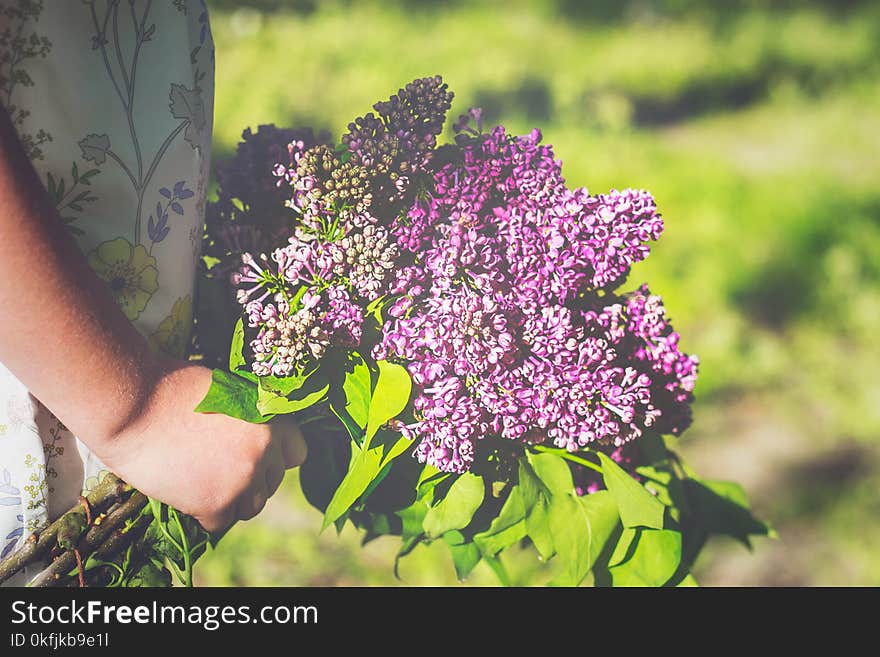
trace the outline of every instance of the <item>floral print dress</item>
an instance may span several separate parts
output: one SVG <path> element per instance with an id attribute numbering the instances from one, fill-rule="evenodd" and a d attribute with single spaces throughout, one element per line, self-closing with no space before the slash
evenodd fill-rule
<path id="1" fill-rule="evenodd" d="M 182 356 L 189 341 L 196 265 L 200 247 L 212 134 L 214 50 L 204 0 L 0 0 L 0 102 L 10 115 L 28 155 L 66 227 L 74 235 L 95 273 L 106 282 L 120 307 L 157 350 Z M 15 549 L 29 534 L 75 503 L 79 495 L 97 482 L 104 468 L 98 459 L 0 363 L 0 558 Z"/>

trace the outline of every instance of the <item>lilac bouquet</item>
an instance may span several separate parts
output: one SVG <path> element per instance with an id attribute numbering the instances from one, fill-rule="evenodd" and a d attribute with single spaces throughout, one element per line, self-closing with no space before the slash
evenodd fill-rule
<path id="1" fill-rule="evenodd" d="M 650 193 L 632 189 L 596 194 L 566 185 L 560 163 L 537 129 L 524 136 L 510 135 L 501 125 L 484 131 L 479 110 L 471 110 L 454 124 L 454 143 L 438 144 L 453 96 L 439 76 L 415 80 L 351 124 L 338 145 L 308 130 L 283 130 L 268 126 L 246 133 L 235 158 L 219 172 L 219 199 L 209 209 L 205 241 L 206 275 L 218 288 L 208 312 L 237 305 L 237 322 L 200 318 L 200 341 L 211 346 L 208 328 L 227 327 L 234 334 L 228 364 L 215 370 L 213 386 L 198 409 L 262 423 L 279 414 L 296 413 L 309 439 L 310 456 L 300 475 L 305 494 L 324 514 L 324 526 L 353 522 L 371 538 L 388 533 L 402 536 L 401 557 L 421 543 L 442 539 L 448 544 L 460 579 L 483 559 L 507 582 L 502 553 L 513 544 L 531 543 L 542 558 L 555 560 L 555 583 L 670 585 L 693 582 L 688 570 L 709 534 L 729 534 L 745 542 L 770 530 L 751 516 L 741 489 L 733 483 L 700 480 L 673 451 L 674 438 L 689 427 L 698 360 L 683 351 L 661 301 L 646 285 L 622 292 L 632 266 L 646 258 L 665 227 Z"/>

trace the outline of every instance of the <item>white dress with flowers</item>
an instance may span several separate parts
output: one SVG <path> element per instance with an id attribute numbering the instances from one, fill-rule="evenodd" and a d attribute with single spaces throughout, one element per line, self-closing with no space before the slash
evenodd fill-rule
<path id="1" fill-rule="evenodd" d="M 77 240 L 94 271 L 106 281 L 121 308 L 156 349 L 181 356 L 189 342 L 196 263 L 199 254 L 212 134 L 214 50 L 204 0 L 0 0 L 0 102 L 8 111 L 27 152 L 65 224 Z M 0 363 L 0 558 L 12 552 L 31 532 L 74 504 L 82 491 L 94 485 L 104 470 L 99 460 Z"/>

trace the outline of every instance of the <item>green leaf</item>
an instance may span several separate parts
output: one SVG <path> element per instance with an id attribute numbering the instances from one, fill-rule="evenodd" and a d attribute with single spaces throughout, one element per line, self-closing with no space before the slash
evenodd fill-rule
<path id="1" fill-rule="evenodd" d="M 443 535 L 444 540 L 450 548 L 457 578 L 463 582 L 482 558 L 480 551 L 473 542 L 466 542 L 463 534 L 460 531 L 454 530 Z"/>
<path id="2" fill-rule="evenodd" d="M 673 501 L 670 489 L 678 481 L 673 475 L 671 471 L 652 466 L 643 466 L 636 468 L 636 472 L 646 480 L 643 485 L 658 501 L 667 506 L 674 506 L 675 502 Z"/>
<path id="3" fill-rule="evenodd" d="M 408 438 L 401 436 L 384 454 L 381 465 L 384 467 L 407 450 L 411 446 L 414 441 L 414 438 Z"/>
<path id="4" fill-rule="evenodd" d="M 400 573 L 400 563 L 403 558 L 411 553 L 423 540 L 419 537 L 412 537 L 403 540 L 400 548 L 395 557 L 393 569 L 394 575 L 398 580 L 402 580 Z"/>
<path id="5" fill-rule="evenodd" d="M 614 533 L 619 521 L 619 515 L 617 505 L 613 497 L 609 491 L 605 490 L 583 496 L 578 498 L 586 515 L 591 532 L 590 541 L 590 568 L 595 563 L 609 539 Z"/>
<path id="6" fill-rule="evenodd" d="M 471 473 L 466 473 L 459 476 L 450 488 L 445 498 L 437 504 L 429 509 L 424 520 L 423 526 L 426 533 L 431 537 L 436 538 L 451 530 L 463 528 L 469 524 L 473 515 L 482 503 L 484 496 L 484 486 L 482 478 Z"/>
<path id="7" fill-rule="evenodd" d="M 528 454 L 528 460 L 536 475 L 551 494 L 566 494 L 574 491 L 574 487 L 570 469 L 565 460 L 553 454 L 545 453 L 538 454 Z"/>
<path id="8" fill-rule="evenodd" d="M 423 467 L 417 482 L 417 488 L 421 490 L 424 484 L 448 477 L 449 473 L 443 472 L 436 467 L 429 463 L 426 463 Z"/>
<path id="9" fill-rule="evenodd" d="M 247 367 L 246 361 L 243 353 L 245 341 L 243 322 L 242 318 L 239 318 L 235 326 L 230 347 L 229 360 L 229 370 L 234 372 L 241 367 Z"/>
<path id="10" fill-rule="evenodd" d="M 358 426 L 345 409 L 340 407 L 331 401 L 330 408 L 334 415 L 338 418 L 345 428 L 351 439 L 358 443 L 363 440 L 363 432 L 362 428 Z"/>
<path id="11" fill-rule="evenodd" d="M 679 587 L 699 587 L 699 584 L 692 574 L 688 573 L 677 585 Z"/>
<path id="12" fill-rule="evenodd" d="M 391 463 L 384 465 L 380 462 L 379 471 L 361 495 L 361 501 L 366 500 L 375 489 L 387 476 L 391 470 Z"/>
<path id="13" fill-rule="evenodd" d="M 474 536 L 474 543 L 478 548 L 481 554 L 488 556 L 494 556 L 503 550 L 515 544 L 527 537 L 527 529 L 526 520 L 524 519 L 516 523 L 501 530 L 496 531 L 491 534 L 479 534 Z"/>
<path id="14" fill-rule="evenodd" d="M 538 478 L 528 461 L 528 456 L 519 457 L 518 464 L 518 485 L 522 502 L 527 511 L 531 510 L 539 500 L 543 492 L 546 492 L 546 488 Z"/>
<path id="15" fill-rule="evenodd" d="M 591 556 L 591 532 L 588 516 L 573 490 L 571 492 L 554 494 L 551 498 L 547 514 L 549 527 L 556 552 L 563 565 L 563 570 L 553 583 L 564 586 L 578 586 L 587 575 L 592 565 Z"/>
<path id="16" fill-rule="evenodd" d="M 429 470 L 436 470 L 433 466 L 426 466 L 421 475 L 419 481 L 416 485 L 416 489 L 417 499 L 423 501 L 430 506 L 437 500 L 442 499 L 442 494 L 439 498 L 436 494 L 438 487 L 447 491 L 455 479 L 451 473 L 441 472 L 437 472 L 429 476 L 425 476 Z"/>
<path id="17" fill-rule="evenodd" d="M 198 405 L 194 411 L 204 413 L 220 413 L 252 423 L 263 423 L 271 419 L 272 415 L 262 415 L 257 408 L 259 389 L 257 384 L 230 372 L 214 368 L 212 372 L 212 383 L 204 399 Z"/>
<path id="18" fill-rule="evenodd" d="M 623 562 L 610 568 L 613 586 L 661 586 L 667 583 L 677 571 L 681 560 L 682 537 L 679 532 L 671 530 L 658 530 L 641 528 L 636 530 L 634 544 L 629 547 L 630 556 Z"/>
<path id="19" fill-rule="evenodd" d="M 403 366 L 385 361 L 378 361 L 379 376 L 369 404 L 366 434 L 366 440 L 370 440 L 382 425 L 394 418 L 404 410 L 409 401 L 412 386 L 412 382 L 408 372 Z"/>
<path id="20" fill-rule="evenodd" d="M 483 555 L 493 556 L 502 550 L 525 538 L 527 532 L 526 521 L 526 509 L 523 503 L 519 486 L 514 486 L 500 511 L 498 516 L 494 518 L 486 530 L 473 536 L 473 541 Z"/>
<path id="21" fill-rule="evenodd" d="M 352 447 L 353 457 L 348 471 L 327 507 L 325 513 L 321 532 L 345 514 L 364 492 L 379 472 L 382 455 L 381 447 L 362 450 L 353 442 Z"/>
<path id="22" fill-rule="evenodd" d="M 401 559 L 407 555 L 421 543 L 424 537 L 423 526 L 423 520 L 429 508 L 428 504 L 422 500 L 418 500 L 409 506 L 395 513 L 402 520 L 402 529 L 401 533 L 402 545 L 395 558 L 394 567 L 394 576 L 400 580 L 399 568 Z"/>
<path id="23" fill-rule="evenodd" d="M 316 368 L 310 370 L 283 377 L 270 376 L 260 377 L 260 387 L 283 397 L 288 397 L 304 388 L 310 384 L 312 386 L 307 390 L 313 390 L 325 384 L 329 385 L 329 381 L 320 369 Z"/>
<path id="24" fill-rule="evenodd" d="M 331 418 L 310 422 L 301 427 L 308 447 L 308 457 L 299 470 L 299 483 L 308 502 L 323 513 L 343 479 L 351 462 L 351 441 L 342 426 Z"/>
<path id="25" fill-rule="evenodd" d="M 563 572 L 553 581 L 554 585 L 578 586 L 586 576 L 592 564 L 591 551 L 591 535 L 589 519 L 575 493 L 570 468 L 561 457 L 548 453 L 528 454 L 528 461 L 539 483 L 531 481 L 527 470 L 524 478 L 521 467 L 521 481 L 530 497 L 537 494 L 538 500 L 533 507 L 526 522 L 526 529 L 537 550 L 545 559 L 556 553 L 564 565 Z"/>
<path id="26" fill-rule="evenodd" d="M 386 514 L 366 513 L 362 522 L 365 532 L 360 546 L 364 546 L 379 537 L 395 533 L 392 525 L 392 521 L 396 522 L 396 519 L 392 518 Z"/>
<path id="27" fill-rule="evenodd" d="M 526 519 L 526 531 L 533 544 L 538 552 L 544 560 L 549 560 L 555 553 L 555 549 L 550 524 L 548 511 L 549 503 L 544 499 L 540 499 L 532 508 Z"/>
<path id="28" fill-rule="evenodd" d="M 287 414 L 297 412 L 313 406 L 326 398 L 329 388 L 329 382 L 319 373 L 312 376 L 303 377 L 298 387 L 290 392 L 286 397 L 264 388 L 262 380 L 259 387 L 257 407 L 262 414 Z"/>
<path id="29" fill-rule="evenodd" d="M 694 478 L 684 479 L 684 485 L 690 505 L 700 519 L 702 528 L 712 533 L 729 535 L 751 548 L 750 536 L 760 535 L 772 537 L 777 537 L 773 528 L 753 516 L 750 510 L 747 497 L 743 488 L 734 482 L 705 480 Z"/>
<path id="30" fill-rule="evenodd" d="M 654 529 L 661 529 L 663 525 L 664 511 L 665 507 L 638 482 L 606 455 L 600 452 L 599 456 L 602 466 L 604 483 L 616 501 L 622 522 L 625 527 L 635 527 L 642 526 Z"/>
<path id="31" fill-rule="evenodd" d="M 218 258 L 207 255 L 202 256 L 202 260 L 206 267 L 209 271 L 218 264 L 222 262 L 222 260 Z"/>
<path id="32" fill-rule="evenodd" d="M 635 541 L 638 535 L 638 529 L 628 528 L 623 528 L 616 544 L 615 544 L 607 562 L 608 567 L 612 567 L 622 563 L 630 557 L 635 547 Z"/>
<path id="33" fill-rule="evenodd" d="M 548 561 L 555 553 L 547 513 L 548 509 L 549 491 L 538 477 L 528 460 L 528 455 L 519 459 L 518 477 L 520 496 L 527 513 L 526 522 L 526 533 L 543 559 Z"/>
<path id="34" fill-rule="evenodd" d="M 154 518 L 160 522 L 162 518 L 162 503 L 158 500 L 148 496 L 148 503 Z"/>
<path id="35" fill-rule="evenodd" d="M 429 509 L 428 504 L 422 500 L 418 500 L 408 507 L 396 512 L 396 515 L 402 519 L 402 537 L 405 542 L 411 538 L 419 537 L 424 534 L 423 527 L 423 521 Z"/>
<path id="36" fill-rule="evenodd" d="M 343 387 L 346 400 L 345 409 L 360 429 L 366 429 L 371 403 L 371 378 L 369 369 L 362 357 L 355 355 L 355 359 L 352 372 L 346 372 Z"/>
<path id="37" fill-rule="evenodd" d="M 388 300 L 387 296 L 383 295 L 372 301 L 366 306 L 365 316 L 369 317 L 372 315 L 380 325 L 383 323 L 382 312 L 383 307 Z"/>
<path id="38" fill-rule="evenodd" d="M 499 558 L 495 557 L 484 557 L 484 561 L 488 564 L 498 578 L 502 586 L 507 587 L 512 586 L 512 582 L 503 564 Z"/>

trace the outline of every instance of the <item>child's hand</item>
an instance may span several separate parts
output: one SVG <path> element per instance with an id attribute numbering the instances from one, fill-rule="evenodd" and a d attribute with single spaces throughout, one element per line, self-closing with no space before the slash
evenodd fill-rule
<path id="1" fill-rule="evenodd" d="M 306 457 L 306 445 L 299 428 L 290 418 L 281 418 L 260 426 L 218 414 L 201 414 L 193 410 L 206 394 L 211 381 L 211 370 L 181 362 L 171 362 L 162 365 L 155 385 L 141 413 L 109 440 L 102 440 L 96 452 L 108 467 L 139 490 L 193 516 L 209 531 L 220 531 L 238 520 L 246 520 L 258 514 L 282 481 L 285 469 L 300 465 Z"/>

